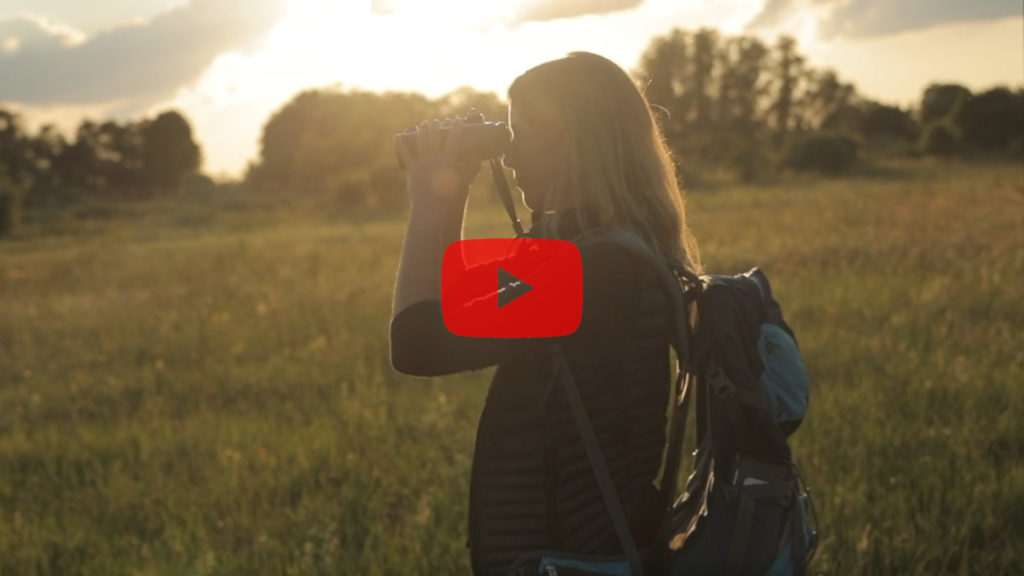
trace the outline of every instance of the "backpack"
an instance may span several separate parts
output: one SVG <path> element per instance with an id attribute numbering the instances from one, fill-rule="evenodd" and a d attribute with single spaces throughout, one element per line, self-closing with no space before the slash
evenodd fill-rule
<path id="1" fill-rule="evenodd" d="M 804 574 L 818 542 L 817 521 L 810 495 L 791 457 L 787 439 L 799 426 L 808 408 L 808 379 L 792 329 L 786 324 L 766 276 L 758 267 L 738 276 L 696 276 L 678 264 L 665 261 L 632 232 L 602 229 L 576 240 L 577 244 L 612 241 L 622 246 L 654 272 L 668 300 L 674 328 L 672 343 L 679 361 L 671 393 L 676 400 L 671 408 L 662 476 L 659 491 L 665 508 L 657 550 L 637 550 L 587 413 L 563 355 L 556 349 L 556 374 L 569 405 L 625 557 L 593 557 L 545 552 L 515 562 L 511 574 L 649 576 L 660 574 L 675 576 L 711 574 L 775 576 Z M 693 469 L 679 498 L 675 493 L 686 422 L 692 403 L 696 418 L 696 447 Z"/>

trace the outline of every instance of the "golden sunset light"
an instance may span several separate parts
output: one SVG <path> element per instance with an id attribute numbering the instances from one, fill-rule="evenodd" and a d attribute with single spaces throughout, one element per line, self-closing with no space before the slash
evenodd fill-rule
<path id="1" fill-rule="evenodd" d="M 263 0 L 249 4 L 231 0 L 161 1 L 115 4 L 86 13 L 69 2 L 51 1 L 43 5 L 28 2 L 0 10 L 0 45 L 8 56 L 0 58 L 0 72 L 9 65 L 29 87 L 15 94 L 0 88 L 0 100 L 19 108 L 33 126 L 52 121 L 69 131 L 81 117 L 124 116 L 175 105 L 199 120 L 197 129 L 205 151 L 205 167 L 213 174 L 237 174 L 255 154 L 259 129 L 266 116 L 300 90 L 323 86 L 420 92 L 434 97 L 464 85 L 501 94 L 514 76 L 534 63 L 575 49 L 602 53 L 628 69 L 634 68 L 650 38 L 676 28 L 714 27 L 728 34 L 753 33 L 769 41 L 781 33 L 792 34 L 812 64 L 835 68 L 870 96 L 901 105 L 913 104 L 929 79 L 960 80 L 973 87 L 1024 82 L 1024 45 L 1020 14 L 994 12 L 988 20 L 953 12 L 947 19 L 898 11 L 892 30 L 874 30 L 875 20 L 859 19 L 866 31 L 836 31 L 830 16 L 838 3 L 720 1 L 712 2 L 680 2 L 672 0 L 581 2 L 545 2 L 522 0 L 416 2 L 411 0 L 340 2 L 329 0 Z M 75 52 L 50 45 L 74 36 L 82 58 L 89 58 L 87 40 L 96 36 L 112 44 L 119 36 L 117 26 L 168 29 L 194 22 L 204 30 L 197 47 L 205 50 L 206 63 L 191 59 L 178 77 L 164 77 L 158 90 L 147 90 L 146 73 L 126 82 L 124 93 L 81 98 L 70 80 L 55 83 L 16 65 L 44 48 L 55 59 Z M 51 92 L 28 92 L 33 83 L 52 86 Z M 222 36 L 229 28 L 237 43 L 233 45 Z"/>
<path id="2" fill-rule="evenodd" d="M 1024 477 L 1024 6 L 1016 0 L 0 0 L 0 576 L 126 575 L 165 576 L 527 576 L 571 573 L 593 576 L 1023 574 Z"/>

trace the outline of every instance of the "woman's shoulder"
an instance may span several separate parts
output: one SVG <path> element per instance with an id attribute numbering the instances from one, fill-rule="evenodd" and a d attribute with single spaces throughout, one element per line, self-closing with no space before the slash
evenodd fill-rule
<path id="1" fill-rule="evenodd" d="M 639 272 L 637 259 L 627 247 L 618 242 L 607 240 L 590 240 L 576 243 L 579 250 L 586 280 L 588 275 L 609 280 L 623 281 L 634 277 Z"/>
<path id="2" fill-rule="evenodd" d="M 594 230 L 577 236 L 572 241 L 579 249 L 585 272 L 588 266 L 601 276 L 609 276 L 634 278 L 643 273 L 645 264 L 642 256 L 644 252 L 654 253 L 643 241 L 640 237 L 630 232 L 618 230 Z"/>

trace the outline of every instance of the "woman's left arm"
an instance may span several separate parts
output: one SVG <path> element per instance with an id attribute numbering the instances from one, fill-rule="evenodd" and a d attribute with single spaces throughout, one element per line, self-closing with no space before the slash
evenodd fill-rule
<path id="1" fill-rule="evenodd" d="M 394 290 L 393 317 L 406 308 L 415 303 L 427 300 L 440 300 L 441 272 L 443 255 L 448 245 L 461 239 L 464 203 L 460 205 L 420 206 L 413 205 L 404 241 Z"/>
<path id="2" fill-rule="evenodd" d="M 446 331 L 441 311 L 441 275 L 443 255 L 450 244 L 461 239 L 463 221 L 470 183 L 479 171 L 480 162 L 458 161 L 458 148 L 461 138 L 461 124 L 457 119 L 450 127 L 447 139 L 442 144 L 437 121 L 425 122 L 417 127 L 417 154 L 413 153 L 398 139 L 399 154 L 406 166 L 410 213 L 395 284 L 390 343 L 392 366 L 402 373 L 425 376 L 445 374 L 492 365 L 502 361 L 522 347 L 508 341 L 459 337 Z"/>
<path id="3" fill-rule="evenodd" d="M 410 203 L 410 217 L 403 245 L 394 292 L 393 317 L 400 311 L 417 302 L 440 299 L 440 274 L 443 255 L 448 245 L 461 239 L 463 219 L 470 183 L 479 171 L 479 161 L 474 163 L 458 162 L 458 151 L 461 138 L 461 122 L 455 119 L 450 126 L 447 140 L 442 143 L 439 121 L 422 122 L 417 128 L 417 153 L 412 153 L 401 139 L 397 139 L 398 151 L 407 169 L 407 186 Z"/>

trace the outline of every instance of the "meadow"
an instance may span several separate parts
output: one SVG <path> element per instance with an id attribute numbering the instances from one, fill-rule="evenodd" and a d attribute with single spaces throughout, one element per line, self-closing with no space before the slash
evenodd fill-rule
<path id="1" fill-rule="evenodd" d="M 234 192 L 115 205 L 87 204 L 63 215 L 28 216 L 22 235 L 0 242 L 0 576 L 69 575 L 172 575 L 467 574 L 466 525 L 469 468 L 475 428 L 491 371 L 428 379 L 401 377 L 389 368 L 387 339 L 391 292 L 404 225 L 401 214 L 353 215 L 325 200 L 250 199 Z M 735 274 L 757 264 L 766 270 L 801 344 L 812 378 L 812 410 L 791 443 L 815 498 L 823 535 L 811 574 L 1023 574 L 1024 559 L 1024 167 L 921 162 L 837 180 L 790 177 L 759 187 L 694 183 L 687 202 L 708 271 Z M 473 200 L 467 230 L 470 236 L 507 235 L 509 230 L 494 202 Z"/>

